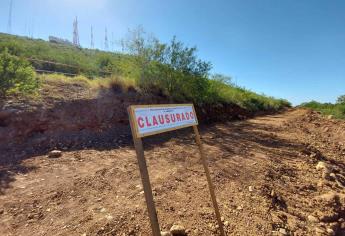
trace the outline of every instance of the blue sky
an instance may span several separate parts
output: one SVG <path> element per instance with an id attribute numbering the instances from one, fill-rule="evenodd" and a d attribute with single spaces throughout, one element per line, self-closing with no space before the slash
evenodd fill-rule
<path id="1" fill-rule="evenodd" d="M 236 83 L 257 92 L 287 99 L 296 104 L 314 99 L 324 102 L 335 102 L 338 95 L 345 94 L 345 1 L 339 0 L 240 0 L 207 0 L 136 0 L 32 0 L 13 0 L 12 34 L 27 35 L 33 31 L 33 37 L 47 39 L 50 34 L 72 40 L 72 25 L 74 17 L 78 16 L 81 45 L 85 47 L 90 47 L 90 26 L 93 25 L 95 33 L 95 46 L 101 48 L 104 43 L 104 30 L 107 26 L 109 41 L 113 32 L 115 41 L 121 39 L 126 33 L 128 28 L 134 28 L 141 24 L 147 32 L 151 32 L 162 41 L 168 41 L 175 35 L 189 46 L 198 46 L 200 58 L 213 62 L 213 72 L 231 75 Z M 0 0 L 0 31 L 6 32 L 10 0 Z"/>

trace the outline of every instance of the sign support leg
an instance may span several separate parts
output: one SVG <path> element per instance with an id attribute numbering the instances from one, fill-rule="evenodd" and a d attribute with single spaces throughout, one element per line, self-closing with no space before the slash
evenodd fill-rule
<path id="1" fill-rule="evenodd" d="M 214 190 L 214 186 L 213 186 L 209 170 L 208 168 L 206 159 L 202 143 L 201 142 L 200 136 L 199 133 L 197 126 L 193 126 L 193 128 L 195 135 L 196 142 L 199 147 L 199 150 L 206 176 L 212 201 L 216 216 L 219 227 L 220 232 L 221 236 L 225 236 L 225 232 L 223 226 L 223 224 L 221 220 L 221 217 Z"/>
<path id="2" fill-rule="evenodd" d="M 155 236 L 161 236 L 160 231 L 157 214 L 156 211 L 150 182 L 149 175 L 145 158 L 144 153 L 142 141 L 141 139 L 136 137 L 133 130 L 134 128 L 133 123 L 132 125 L 132 121 L 130 118 L 130 123 L 132 132 L 133 140 L 136 151 L 139 168 L 144 191 L 145 198 L 147 206 L 149 216 L 152 230 L 152 235 Z"/>

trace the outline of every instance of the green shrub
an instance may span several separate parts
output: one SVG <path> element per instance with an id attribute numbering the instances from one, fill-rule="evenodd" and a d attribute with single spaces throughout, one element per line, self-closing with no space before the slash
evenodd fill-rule
<path id="1" fill-rule="evenodd" d="M 27 94 L 34 93 L 38 87 L 38 80 L 36 77 L 35 72 L 31 65 L 25 60 L 13 55 L 9 54 L 8 50 L 6 48 L 0 55 L 0 96 L 5 96 L 12 93 L 18 93 Z"/>
<path id="2" fill-rule="evenodd" d="M 185 101 L 193 102 L 199 104 L 205 103 L 207 98 L 207 94 L 209 82 L 207 77 L 199 76 L 188 73 L 174 69 L 168 65 L 163 64 L 156 62 L 149 62 L 143 70 L 141 77 L 137 80 L 137 84 L 144 92 L 158 94 L 167 96 L 178 102 L 187 102 Z"/>
<path id="3" fill-rule="evenodd" d="M 332 115 L 336 118 L 341 119 L 345 119 L 345 103 L 339 103 L 335 104 L 329 103 L 320 103 L 315 101 L 311 101 L 311 102 L 301 104 L 301 107 L 305 107 L 310 109 L 318 111 L 325 115 Z"/>
<path id="4" fill-rule="evenodd" d="M 24 47 L 19 42 L 12 39 L 8 40 L 0 41 L 0 52 L 8 51 L 11 55 L 15 55 L 18 56 L 22 55 L 23 51 L 24 51 Z"/>
<path id="5" fill-rule="evenodd" d="M 345 104 L 345 95 L 341 95 L 343 96 L 339 96 L 337 99 L 337 103 L 340 104 Z"/>

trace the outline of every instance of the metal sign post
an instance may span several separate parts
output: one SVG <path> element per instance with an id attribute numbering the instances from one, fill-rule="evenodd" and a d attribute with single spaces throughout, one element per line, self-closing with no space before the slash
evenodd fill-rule
<path id="1" fill-rule="evenodd" d="M 150 220 L 153 236 L 160 236 L 160 229 L 157 214 L 155 207 L 148 171 L 143 149 L 142 138 L 151 135 L 188 127 L 193 127 L 195 135 L 196 142 L 198 146 L 202 162 L 205 172 L 213 205 L 218 223 L 221 236 L 225 236 L 218 205 L 216 200 L 216 196 L 214 190 L 204 151 L 197 126 L 198 122 L 193 104 L 170 104 L 168 105 L 146 105 L 132 106 L 128 107 L 129 120 L 138 161 L 144 192 L 146 202 Z"/>

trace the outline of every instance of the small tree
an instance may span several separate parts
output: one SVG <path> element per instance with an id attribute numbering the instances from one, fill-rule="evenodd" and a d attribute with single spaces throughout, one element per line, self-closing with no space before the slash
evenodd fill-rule
<path id="1" fill-rule="evenodd" d="M 101 55 L 98 59 L 97 63 L 100 69 L 106 71 L 111 71 L 113 70 L 115 66 L 112 58 L 110 55 L 108 55 L 104 54 L 106 55 Z"/>
<path id="2" fill-rule="evenodd" d="M 233 82 L 231 77 L 229 76 L 224 75 L 220 74 L 213 74 L 211 77 L 212 80 L 218 81 L 223 84 L 234 86 L 236 85 Z"/>
<path id="3" fill-rule="evenodd" d="M 19 92 L 25 94 L 33 93 L 38 87 L 38 80 L 35 75 L 35 72 L 31 65 L 25 60 L 16 56 L 9 54 L 6 48 L 0 55 L 0 96 L 5 96 L 11 93 L 15 93 Z"/>
<path id="4" fill-rule="evenodd" d="M 345 104 L 345 95 L 341 95 L 343 96 L 339 96 L 337 99 L 337 103 L 340 104 Z"/>

